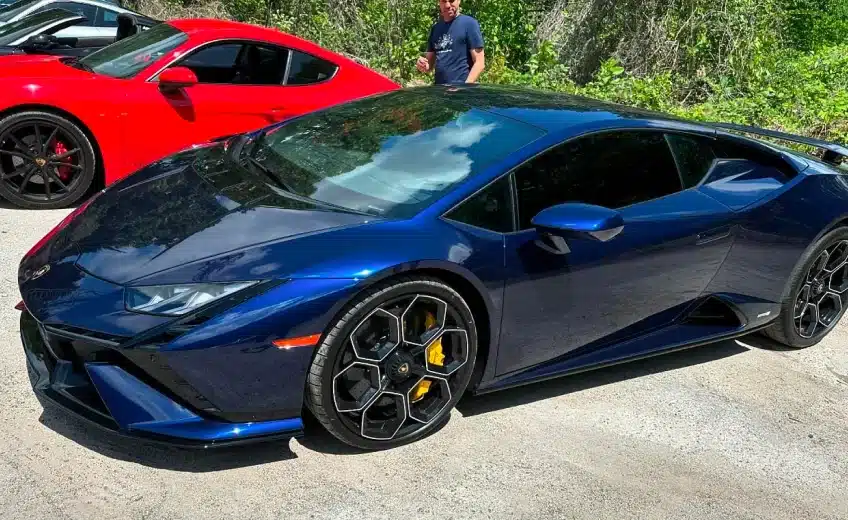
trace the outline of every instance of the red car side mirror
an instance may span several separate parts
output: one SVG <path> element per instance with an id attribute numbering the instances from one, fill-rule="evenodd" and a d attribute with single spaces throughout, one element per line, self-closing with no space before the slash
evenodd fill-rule
<path id="1" fill-rule="evenodd" d="M 172 91 L 198 84 L 198 80 L 194 72 L 185 67 L 174 67 L 165 70 L 158 75 L 159 87 L 161 90 Z"/>

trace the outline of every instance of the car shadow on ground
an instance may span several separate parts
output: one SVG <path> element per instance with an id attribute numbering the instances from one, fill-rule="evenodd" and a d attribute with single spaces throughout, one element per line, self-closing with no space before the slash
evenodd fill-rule
<path id="1" fill-rule="evenodd" d="M 136 463 L 153 468 L 184 472 L 202 473 L 253 466 L 297 458 L 285 440 L 228 447 L 210 448 L 188 448 L 174 447 L 121 436 L 101 429 L 55 408 L 49 403 L 41 402 L 44 409 L 39 420 L 46 427 L 86 448 L 113 459 Z"/>
<path id="2" fill-rule="evenodd" d="M 474 396 L 467 394 L 461 399 L 456 408 L 465 417 L 472 416 L 528 404 L 555 397 L 655 374 L 710 362 L 747 352 L 749 348 L 734 340 L 728 340 L 689 349 L 576 374 L 482 395 Z"/>
<path id="3" fill-rule="evenodd" d="M 185 472 L 210 472 L 258 465 L 298 458 L 286 441 L 273 441 L 239 446 L 205 449 L 190 449 L 168 446 L 120 436 L 97 427 L 55 408 L 49 402 L 42 402 L 44 409 L 39 422 L 57 433 L 85 447 L 110 458 L 137 463 L 154 468 Z M 457 405 L 457 410 L 466 417 L 527 404 L 554 397 L 654 374 L 711 362 L 746 352 L 752 348 L 771 350 L 785 350 L 780 345 L 760 336 L 745 336 L 738 341 L 731 340 L 550 380 L 479 396 L 466 395 Z M 329 434 L 311 414 L 304 413 L 305 435 L 295 441 L 307 449 L 333 455 L 355 455 L 369 452 L 345 444 Z"/>

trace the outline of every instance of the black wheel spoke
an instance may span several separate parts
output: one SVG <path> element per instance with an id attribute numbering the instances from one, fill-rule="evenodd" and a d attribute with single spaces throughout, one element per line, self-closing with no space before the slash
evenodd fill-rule
<path id="1" fill-rule="evenodd" d="M 45 192 L 45 196 L 47 200 L 50 200 L 52 195 L 50 187 L 51 182 L 50 181 L 48 177 L 44 174 L 42 169 L 42 173 L 41 175 L 43 182 Z"/>
<path id="2" fill-rule="evenodd" d="M 11 133 L 7 135 L 12 141 L 16 147 L 24 153 L 26 157 L 31 159 L 35 157 L 29 147 L 22 142 L 16 137 Z"/>
<path id="3" fill-rule="evenodd" d="M 51 162 L 59 161 L 63 159 L 67 158 L 79 152 L 80 150 L 79 148 L 75 148 L 58 155 L 51 156 L 49 160 Z"/>
<path id="4" fill-rule="evenodd" d="M 32 158 L 31 156 L 26 154 L 22 152 L 18 152 L 13 150 L 4 150 L 0 149 L 0 154 L 9 155 L 9 156 L 18 157 L 24 159 L 31 160 Z"/>
<path id="5" fill-rule="evenodd" d="M 821 254 L 811 268 L 807 280 L 809 282 L 818 279 L 824 270 L 828 262 L 829 256 L 830 256 L 827 250 L 824 250 Z"/>
<path id="6" fill-rule="evenodd" d="M 75 170 L 81 170 L 84 168 L 83 167 L 79 165 L 61 162 L 53 161 L 47 163 L 48 166 L 62 167 L 66 167 Z"/>
<path id="7" fill-rule="evenodd" d="M 58 184 L 62 191 L 67 191 L 67 187 L 61 179 L 49 168 L 45 168 L 44 170 L 49 178 L 49 180 L 45 179 L 45 184 L 46 186 L 50 184 L 50 180 Z M 45 188 L 48 189 L 50 188 Z"/>
<path id="8" fill-rule="evenodd" d="M 45 150 L 44 143 L 42 142 L 42 138 L 38 122 L 36 123 L 34 125 L 34 143 L 35 151 L 36 155 L 43 155 Z"/>
<path id="9" fill-rule="evenodd" d="M 408 353 L 413 357 L 417 357 L 424 354 L 427 346 L 425 345 L 408 345 Z"/>
<path id="10" fill-rule="evenodd" d="M 23 178 L 20 185 L 18 187 L 18 193 L 21 194 L 23 193 L 24 189 L 29 182 L 32 177 L 35 173 L 36 172 L 35 168 L 31 168 L 30 170 Z"/>
<path id="11" fill-rule="evenodd" d="M 4 180 L 27 174 L 26 173 L 34 167 L 26 164 L 19 167 L 11 172 L 7 174 L 3 174 L 0 176 L 0 180 Z"/>
<path id="12" fill-rule="evenodd" d="M 47 150 L 47 147 L 49 147 L 51 143 L 55 138 L 57 135 L 59 131 L 59 127 L 57 125 L 50 134 L 46 141 L 44 143 L 44 148 L 42 153 L 46 154 Z"/>

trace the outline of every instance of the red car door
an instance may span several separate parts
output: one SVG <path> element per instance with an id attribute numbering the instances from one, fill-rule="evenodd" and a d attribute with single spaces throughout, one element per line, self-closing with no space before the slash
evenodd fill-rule
<path id="1" fill-rule="evenodd" d="M 226 134 L 253 130 L 354 97 L 358 86 L 352 85 L 348 88 L 341 88 L 333 81 L 337 66 L 326 60 L 301 51 L 268 43 L 236 42 L 216 43 L 205 47 L 172 65 L 172 67 L 186 67 L 194 72 L 199 83 L 184 90 L 195 108 L 200 128 L 193 134 L 198 138 L 206 139 Z"/>
<path id="2" fill-rule="evenodd" d="M 168 68 L 181 67 L 191 70 L 197 78 L 197 84 L 167 92 L 160 89 L 156 77 L 136 85 L 137 92 L 130 97 L 139 105 L 132 111 L 138 123 L 147 126 L 156 139 L 148 140 L 133 153 L 133 169 L 139 168 L 154 160 L 189 146 L 227 135 L 258 129 L 297 115 L 356 97 L 362 88 L 362 95 L 370 93 L 371 86 L 353 84 L 348 88 L 340 88 L 339 83 L 351 80 L 336 77 L 337 64 L 302 51 L 271 44 L 236 41 L 222 41 L 203 46 L 171 64 Z"/>

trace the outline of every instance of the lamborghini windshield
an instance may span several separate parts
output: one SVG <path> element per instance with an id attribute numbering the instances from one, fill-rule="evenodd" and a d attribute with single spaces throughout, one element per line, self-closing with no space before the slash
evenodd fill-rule
<path id="1" fill-rule="evenodd" d="M 40 0 L 21 0 L 0 9 L 0 22 L 8 22 L 18 15 L 20 14 L 39 1 Z"/>
<path id="2" fill-rule="evenodd" d="M 465 105 L 440 95 L 417 91 L 400 91 L 336 106 L 295 120 L 278 128 L 259 140 L 253 158 L 293 193 L 347 209 L 388 218 L 406 218 L 415 214 L 482 169 L 543 135 L 544 131 L 534 126 Z"/>
<path id="3" fill-rule="evenodd" d="M 41 29 L 65 19 L 70 19 L 78 16 L 62 9 L 53 9 L 29 15 L 15 22 L 0 26 L 0 46 L 7 46 L 22 38 L 37 32 Z"/>
<path id="4" fill-rule="evenodd" d="M 103 48 L 80 60 L 83 67 L 97 73 L 119 78 L 129 78 L 134 76 L 187 40 L 188 36 L 174 27 L 166 23 L 159 23 L 148 29 Z"/>

